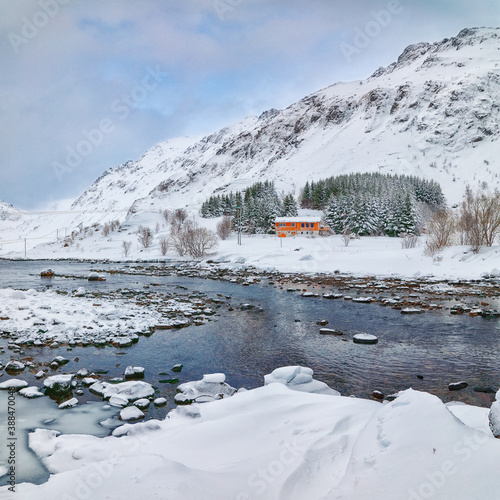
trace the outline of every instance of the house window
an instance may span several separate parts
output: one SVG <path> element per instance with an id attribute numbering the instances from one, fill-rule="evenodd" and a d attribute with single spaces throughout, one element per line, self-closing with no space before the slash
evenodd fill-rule
<path id="1" fill-rule="evenodd" d="M 302 229 L 305 225 L 304 223 L 301 223 L 301 224 Z"/>

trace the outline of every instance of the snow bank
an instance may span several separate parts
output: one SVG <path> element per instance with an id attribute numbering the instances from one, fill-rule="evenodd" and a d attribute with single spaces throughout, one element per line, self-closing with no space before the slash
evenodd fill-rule
<path id="1" fill-rule="evenodd" d="M 116 499 L 133 498 L 152 498 L 193 500 L 278 499 L 294 500 L 335 498 L 339 500 L 392 500 L 432 498 L 443 500 L 497 499 L 500 488 L 498 466 L 500 455 L 500 441 L 464 424 L 437 397 L 411 390 L 404 391 L 391 403 L 383 404 L 367 400 L 294 391 L 281 383 L 273 383 L 263 387 L 239 393 L 229 398 L 195 406 L 198 418 L 192 418 L 181 409 L 175 410 L 164 420 L 124 426 L 105 438 L 81 435 L 60 435 L 55 431 L 39 429 L 30 435 L 30 446 L 52 474 L 48 482 L 38 485 L 24 483 L 17 486 L 19 497 L 28 500 L 52 500 L 66 494 L 70 498 Z"/>
<path id="2" fill-rule="evenodd" d="M 491 409 L 489 413 L 489 426 L 492 432 L 495 437 L 500 438 L 500 389 L 496 394 L 496 401 L 492 404 Z"/>

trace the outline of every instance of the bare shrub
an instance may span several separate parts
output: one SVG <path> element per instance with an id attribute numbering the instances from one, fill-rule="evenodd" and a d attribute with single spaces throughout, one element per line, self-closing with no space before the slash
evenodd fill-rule
<path id="1" fill-rule="evenodd" d="M 459 228 L 462 234 L 461 239 L 463 244 L 470 245 L 473 252 L 478 253 L 482 245 L 482 233 L 479 220 L 479 201 L 478 196 L 474 195 L 468 185 L 460 209 Z"/>
<path id="2" fill-rule="evenodd" d="M 138 231 L 138 239 L 139 243 L 144 247 L 142 248 L 149 248 L 151 245 L 153 241 L 154 237 L 152 232 L 150 228 L 148 227 L 139 226 Z"/>
<path id="3" fill-rule="evenodd" d="M 428 239 L 426 242 L 423 253 L 424 255 L 430 257 L 434 257 L 441 249 L 442 251 L 442 247 L 438 247 L 437 243 L 432 239 Z"/>
<path id="4" fill-rule="evenodd" d="M 162 211 L 161 212 L 161 213 L 164 219 L 166 224 L 169 224 L 171 219 L 171 211 L 170 211 L 166 209 Z"/>
<path id="5" fill-rule="evenodd" d="M 488 193 L 484 191 L 479 191 L 474 194 L 468 185 L 464 198 L 460 207 L 460 213 L 459 228 L 461 232 L 461 239 L 464 244 L 470 245 L 473 252 L 477 253 L 483 245 L 492 246 L 496 237 L 500 231 L 500 192 L 496 191 L 492 193 Z"/>
<path id="6" fill-rule="evenodd" d="M 187 254 L 194 258 L 201 258 L 209 251 L 216 247 L 218 241 L 217 236 L 214 232 L 204 228 L 196 227 L 198 228 L 191 228 L 179 231 L 172 235 L 172 239 L 173 245 L 176 250 L 181 256 Z"/>
<path id="7" fill-rule="evenodd" d="M 346 227 L 348 228 L 345 228 L 341 235 L 341 238 L 343 242 L 345 247 L 347 247 L 349 244 L 352 238 L 353 238 L 350 228 Z"/>
<path id="8" fill-rule="evenodd" d="M 120 224 L 119 220 L 114 220 L 108 222 L 104 224 L 102 231 L 103 236 L 108 236 L 111 232 L 116 230 L 119 228 Z"/>
<path id="9" fill-rule="evenodd" d="M 401 241 L 401 245 L 402 249 L 409 249 L 414 248 L 418 245 L 419 239 L 418 235 L 414 234 L 400 233 Z"/>
<path id="10" fill-rule="evenodd" d="M 454 243 L 454 238 L 457 227 L 457 221 L 454 213 L 450 210 L 443 210 L 434 214 L 432 218 L 428 221 L 427 230 L 429 236 L 428 241 L 432 240 L 433 244 L 439 249 L 450 246 Z"/>
<path id="11" fill-rule="evenodd" d="M 164 256 L 167 254 L 169 247 L 169 242 L 167 238 L 164 237 L 159 240 L 159 246 L 161 254 Z"/>
<path id="12" fill-rule="evenodd" d="M 122 244 L 123 254 L 126 258 L 128 256 L 132 245 L 132 242 L 128 241 L 123 241 Z"/>
<path id="13" fill-rule="evenodd" d="M 160 230 L 160 225 L 158 221 L 155 226 L 155 233 L 158 234 Z"/>
<path id="14" fill-rule="evenodd" d="M 222 240 L 226 240 L 230 235 L 232 231 L 232 217 L 230 216 L 224 216 L 221 221 L 217 224 L 216 229 L 217 234 Z"/>

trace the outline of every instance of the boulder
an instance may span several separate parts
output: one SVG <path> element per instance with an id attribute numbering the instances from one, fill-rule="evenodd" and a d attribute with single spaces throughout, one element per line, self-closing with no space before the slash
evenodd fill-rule
<path id="1" fill-rule="evenodd" d="M 15 373 L 23 371 L 25 368 L 25 364 L 19 361 L 9 361 L 5 366 L 5 371 L 8 373 Z"/>
<path id="2" fill-rule="evenodd" d="M 8 390 L 12 388 L 15 390 L 17 390 L 28 387 L 28 382 L 18 379 L 9 379 L 0 383 L 0 390 Z"/>
<path id="3" fill-rule="evenodd" d="M 208 402 L 232 396 L 237 390 L 226 383 L 225 382 L 225 375 L 222 373 L 217 373 L 215 374 L 208 374 L 203 376 L 202 380 L 184 383 L 178 386 L 179 393 L 175 395 L 174 399 L 177 404 L 190 404 L 194 402 Z"/>
<path id="4" fill-rule="evenodd" d="M 97 381 L 89 387 L 89 390 L 100 395 L 105 399 L 109 399 L 113 396 L 118 396 L 125 398 L 129 401 L 134 401 L 143 398 L 147 398 L 154 395 L 154 388 L 149 384 L 142 381 L 129 381 L 113 384 L 106 382 Z"/>
<path id="5" fill-rule="evenodd" d="M 60 409 L 64 409 L 71 408 L 77 405 L 78 405 L 78 399 L 76 398 L 72 398 L 62 403 L 57 407 Z"/>
<path id="6" fill-rule="evenodd" d="M 363 344 L 374 344 L 378 343 L 378 338 L 374 335 L 363 333 L 358 334 L 354 335 L 353 340 L 354 343 Z"/>
<path id="7" fill-rule="evenodd" d="M 279 383 L 285 385 L 293 390 L 312 393 L 334 395 L 341 395 L 338 391 L 332 389 L 326 384 L 320 381 L 313 379 L 313 371 L 311 368 L 298 366 L 288 366 L 275 369 L 272 373 L 264 376 L 264 386 L 273 383 Z"/>
<path id="8" fill-rule="evenodd" d="M 46 389 L 46 393 L 51 394 L 57 395 L 66 393 L 71 391 L 71 384 L 76 374 L 63 374 L 61 375 L 56 375 L 48 377 L 44 380 L 44 386 Z"/>
<path id="9" fill-rule="evenodd" d="M 39 389 L 39 388 L 35 386 L 31 386 L 21 389 L 19 392 L 19 394 L 26 398 L 30 399 L 39 397 L 43 397 L 44 395 Z"/>
<path id="10" fill-rule="evenodd" d="M 125 380 L 137 379 L 141 379 L 144 378 L 144 374 L 145 370 L 143 367 L 133 366 L 128 366 L 125 371 Z"/>
<path id="11" fill-rule="evenodd" d="M 119 418 L 124 421 L 137 420 L 143 418 L 144 418 L 145 414 L 138 408 L 135 406 L 131 406 L 123 409 L 120 412 Z"/>
<path id="12" fill-rule="evenodd" d="M 339 336 L 343 335 L 343 332 L 335 329 L 325 328 L 321 328 L 319 332 L 320 334 L 325 335 L 334 335 Z"/>
<path id="13" fill-rule="evenodd" d="M 462 382 L 450 383 L 448 387 L 450 391 L 456 391 L 464 389 L 467 387 L 468 387 L 468 383 L 464 381 L 460 381 Z"/>

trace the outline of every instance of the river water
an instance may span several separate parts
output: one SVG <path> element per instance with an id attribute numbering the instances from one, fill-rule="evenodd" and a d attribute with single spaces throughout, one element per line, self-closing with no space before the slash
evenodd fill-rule
<path id="1" fill-rule="evenodd" d="M 106 290 L 125 288 L 141 290 L 146 286 L 155 284 L 155 292 L 204 292 L 210 297 L 222 297 L 224 301 L 211 321 L 201 326 L 192 326 L 177 330 L 159 330 L 149 337 L 142 337 L 138 343 L 124 349 L 87 347 L 61 348 L 57 352 L 50 348 L 26 348 L 23 355 L 42 361 L 51 359 L 59 353 L 72 361 L 58 372 L 73 372 L 84 367 L 91 372 L 97 369 L 108 372 L 105 377 L 122 376 L 127 365 L 146 367 L 145 380 L 158 388 L 158 392 L 170 400 L 166 409 L 150 408 L 147 417 L 162 418 L 171 407 L 176 385 L 162 383 L 165 378 L 176 376 L 181 382 L 200 379 L 205 373 L 224 372 L 227 376 L 227 382 L 234 387 L 254 388 L 263 384 L 263 376 L 278 367 L 288 365 L 308 366 L 314 370 L 314 376 L 344 394 L 369 398 L 375 388 L 387 395 L 411 387 L 433 393 L 445 401 L 457 400 L 480 406 L 490 406 L 493 395 L 473 390 L 478 387 L 490 387 L 496 390 L 500 385 L 500 320 L 464 315 L 453 316 L 445 309 L 417 315 L 403 315 L 400 311 L 375 304 L 359 304 L 343 300 L 327 300 L 320 297 L 302 297 L 296 292 L 292 293 L 264 279 L 261 283 L 248 286 L 222 281 L 176 276 L 150 276 L 111 274 L 106 282 L 90 283 L 83 279 L 56 277 L 49 281 L 40 279 L 39 272 L 49 266 L 58 273 L 86 277 L 93 267 L 106 268 L 102 264 L 55 262 L 18 262 L 0 261 L 0 287 L 30 288 L 41 289 L 48 285 L 63 290 L 74 290 L 81 286 Z M 380 339 L 377 345 L 360 345 L 352 342 L 352 335 L 359 332 L 372 333 Z M 329 328 L 339 329 L 345 333 L 342 337 L 319 335 L 318 320 L 327 320 Z M 448 391 L 448 383 L 465 380 L 470 385 L 462 391 Z M 30 372 L 19 375 L 32 385 L 41 385 Z M 185 366 L 180 374 L 172 374 L 170 370 L 177 362 Z M 0 358 L 3 364 L 11 358 L 11 351 L 6 351 Z M 81 401 L 98 401 L 97 397 L 87 393 Z M 243 303 L 255 305 L 254 309 L 240 310 Z M 43 476 L 39 469 L 38 476 L 29 480 L 40 480 Z M 34 400 L 26 403 L 34 408 L 38 403 Z"/>

